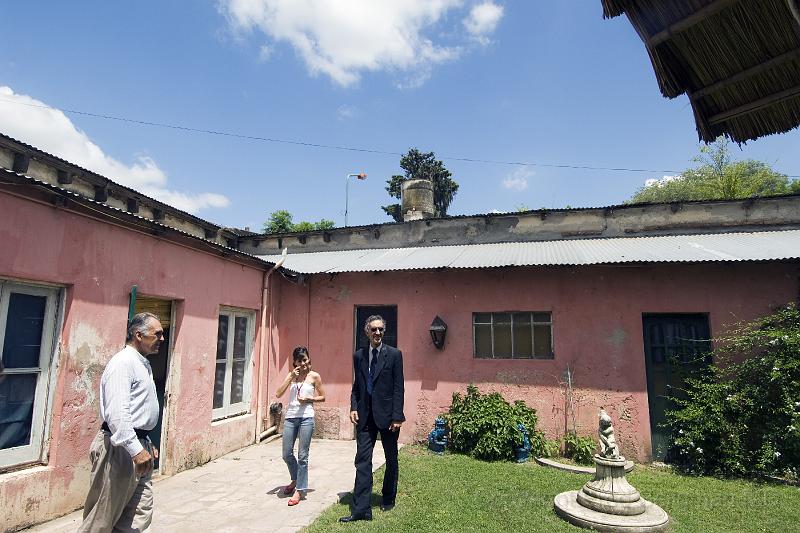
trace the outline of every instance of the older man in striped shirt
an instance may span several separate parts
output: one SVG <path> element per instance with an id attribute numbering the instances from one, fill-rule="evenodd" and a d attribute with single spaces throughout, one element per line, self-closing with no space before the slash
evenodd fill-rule
<path id="1" fill-rule="evenodd" d="M 151 366 L 145 356 L 157 353 L 165 336 L 158 317 L 150 313 L 139 313 L 133 317 L 128 328 L 125 348 L 113 356 L 106 366 L 101 379 L 100 402 L 100 413 L 103 420 L 102 428 L 91 445 L 90 455 L 92 466 L 90 489 L 84 507 L 83 522 L 78 531 L 87 533 L 128 532 L 140 532 L 146 530 L 152 521 L 153 501 L 151 478 L 154 460 L 158 455 L 147 434 L 158 422 L 159 408 Z"/>

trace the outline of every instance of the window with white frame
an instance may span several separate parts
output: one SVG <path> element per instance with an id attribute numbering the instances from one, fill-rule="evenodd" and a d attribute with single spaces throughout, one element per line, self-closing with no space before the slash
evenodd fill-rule
<path id="1" fill-rule="evenodd" d="M 517 359 L 553 359 L 552 332 L 551 312 L 503 312 L 501 313 L 473 313 L 474 353 L 474 358 Z"/>
<path id="2" fill-rule="evenodd" d="M 0 345 L 2 352 L 0 363 L 0 468 L 42 460 L 44 436 L 48 415 L 48 396 L 51 383 L 51 370 L 53 359 L 55 327 L 58 304 L 58 289 L 14 282 L 0 279 Z"/>
<path id="3" fill-rule="evenodd" d="M 253 342 L 253 329 L 255 317 L 254 312 L 222 308 L 219 313 L 216 357 L 215 380 L 213 392 L 213 418 L 218 419 L 248 412 L 250 400 L 251 370 L 251 358 Z"/>

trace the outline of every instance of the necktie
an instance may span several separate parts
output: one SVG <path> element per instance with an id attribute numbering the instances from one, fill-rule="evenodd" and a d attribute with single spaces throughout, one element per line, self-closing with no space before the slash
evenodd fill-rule
<path id="1" fill-rule="evenodd" d="M 375 374 L 375 371 L 377 364 L 378 349 L 374 348 L 370 351 L 372 355 L 369 368 L 369 376 L 367 382 L 367 391 L 369 395 L 372 395 L 373 389 L 373 382 Z"/>

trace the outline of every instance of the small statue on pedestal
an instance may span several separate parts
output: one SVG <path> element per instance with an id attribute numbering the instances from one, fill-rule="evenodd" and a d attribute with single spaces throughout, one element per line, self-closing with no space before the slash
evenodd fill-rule
<path id="1" fill-rule="evenodd" d="M 557 514 L 572 524 L 597 531 L 646 533 L 665 531 L 669 525 L 669 517 L 663 509 L 641 497 L 640 493 L 625 478 L 625 458 L 621 457 L 615 438 L 611 417 L 601 407 L 599 415 L 599 430 L 600 452 L 594 456 L 595 468 L 595 476 L 579 490 L 562 492 L 554 498 L 554 509 Z"/>
<path id="2" fill-rule="evenodd" d="M 613 426 L 611 417 L 601 407 L 599 415 L 599 427 L 600 455 L 603 457 L 608 458 L 619 459 L 620 457 L 619 451 L 615 439 Z"/>

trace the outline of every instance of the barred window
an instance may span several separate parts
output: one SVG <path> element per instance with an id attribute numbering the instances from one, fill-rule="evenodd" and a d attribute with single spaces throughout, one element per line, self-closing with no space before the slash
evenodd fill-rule
<path id="1" fill-rule="evenodd" d="M 551 312 L 503 312 L 501 313 L 473 313 L 474 358 L 515 359 L 553 359 Z"/>

